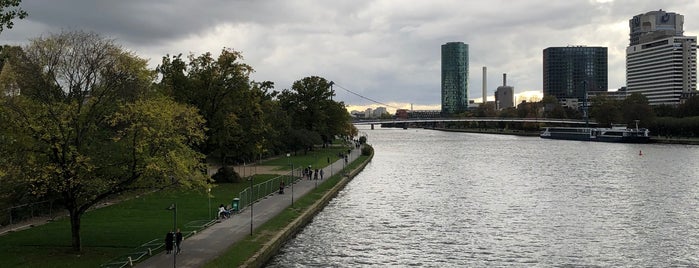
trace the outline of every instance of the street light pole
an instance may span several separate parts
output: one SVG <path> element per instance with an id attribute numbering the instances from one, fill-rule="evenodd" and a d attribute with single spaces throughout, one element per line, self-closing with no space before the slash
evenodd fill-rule
<path id="1" fill-rule="evenodd" d="M 172 203 L 167 209 L 169 210 L 173 210 L 173 231 L 176 230 L 177 230 L 177 210 L 176 203 Z M 177 250 L 175 250 L 175 254 L 173 254 L 173 268 L 176 267 L 176 260 Z M 176 246 L 176 235 L 173 235 L 173 239 L 172 244 L 174 246 Z"/>
<path id="2" fill-rule="evenodd" d="M 253 180 L 254 176 L 251 176 L 249 180 L 250 180 L 250 209 L 251 213 L 250 228 L 250 234 L 252 237 L 253 233 L 253 203 L 254 203 L 252 195 L 253 191 Z"/>
<path id="3" fill-rule="evenodd" d="M 294 175 L 294 171 L 293 164 L 291 164 L 290 159 L 290 153 L 287 153 L 288 164 L 291 168 L 291 172 L 290 173 L 291 175 L 289 183 L 291 184 L 291 205 L 293 208 L 294 202 L 294 181 L 295 183 Z"/>
<path id="4" fill-rule="evenodd" d="M 209 219 L 210 220 L 212 219 L 211 212 L 211 196 L 210 191 L 211 193 L 211 188 L 208 188 L 207 191 L 208 203 Z"/>

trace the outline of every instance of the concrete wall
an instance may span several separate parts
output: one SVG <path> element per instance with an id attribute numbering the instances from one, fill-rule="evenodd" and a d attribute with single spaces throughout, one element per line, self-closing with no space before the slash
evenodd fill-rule
<path id="1" fill-rule="evenodd" d="M 325 193 L 323 197 L 318 200 L 286 227 L 275 235 L 271 240 L 264 244 L 262 248 L 254 255 L 244 263 L 241 267 L 262 267 L 275 255 L 276 255 L 281 247 L 296 234 L 302 230 L 313 218 L 318 213 L 358 174 L 362 171 L 367 164 L 373 159 L 373 149 L 372 151 L 372 155 L 363 163 L 360 166 L 349 172 L 348 176 L 342 178 L 335 186 Z"/>

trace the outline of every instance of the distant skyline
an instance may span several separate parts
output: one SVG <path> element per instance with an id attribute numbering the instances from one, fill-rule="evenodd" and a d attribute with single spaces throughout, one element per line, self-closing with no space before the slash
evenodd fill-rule
<path id="1" fill-rule="evenodd" d="M 609 88 L 614 90 L 625 85 L 625 49 L 629 43 L 629 19 L 636 15 L 660 9 L 685 15 L 684 36 L 696 36 L 699 31 L 699 2 L 687 0 L 587 0 L 555 1 L 533 0 L 511 1 L 504 0 L 480 1 L 438 0 L 404 2 L 392 0 L 373 1 L 351 0 L 325 1 L 316 0 L 218 1 L 213 0 L 193 1 L 176 0 L 164 1 L 141 1 L 23 0 L 20 6 L 30 13 L 26 20 L 15 20 L 15 27 L 4 31 L 0 36 L 3 44 L 26 44 L 28 39 L 65 30 L 93 31 L 116 41 L 139 56 L 148 59 L 151 67 L 157 66 L 164 55 L 212 53 L 217 56 L 224 47 L 241 51 L 245 62 L 257 70 L 251 77 L 257 81 L 273 81 L 277 90 L 289 88 L 293 82 L 307 76 L 321 76 L 347 89 L 393 107 L 423 109 L 440 109 L 440 45 L 449 42 L 464 42 L 470 46 L 469 98 L 480 102 L 482 95 L 482 66 L 488 67 L 488 99 L 492 100 L 495 89 L 502 84 L 502 73 L 507 73 L 509 85 L 514 87 L 518 103 L 523 95 L 540 96 L 542 91 L 542 52 L 546 47 L 568 46 L 604 46 L 609 50 Z M 336 86 L 337 99 L 358 110 L 374 104 Z"/>

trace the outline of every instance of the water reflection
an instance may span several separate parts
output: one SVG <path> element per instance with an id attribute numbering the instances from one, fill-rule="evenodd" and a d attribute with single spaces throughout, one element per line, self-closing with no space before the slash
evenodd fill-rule
<path id="1" fill-rule="evenodd" d="M 477 266 L 637 266 L 653 267 L 697 266 L 699 247 L 699 187 L 697 183 L 699 150 L 691 146 L 644 144 L 618 144 L 544 140 L 534 137 L 523 137 L 440 132 L 425 130 L 380 129 L 365 131 L 376 151 L 374 160 L 328 207 L 275 257 L 269 267 L 331 266 L 335 267 L 380 266 L 472 267 Z"/>

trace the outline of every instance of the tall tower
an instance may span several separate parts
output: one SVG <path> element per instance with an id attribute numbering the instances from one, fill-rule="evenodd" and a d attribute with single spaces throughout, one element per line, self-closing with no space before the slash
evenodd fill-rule
<path id="1" fill-rule="evenodd" d="M 461 42 L 449 42 L 441 46 L 441 112 L 446 115 L 461 113 L 467 111 L 468 105 L 468 45 Z"/>
<path id="2" fill-rule="evenodd" d="M 487 103 L 487 67 L 485 66 L 483 66 L 482 89 L 482 99 L 483 99 L 482 103 Z"/>
<path id="3" fill-rule="evenodd" d="M 659 10 L 637 15 L 629 20 L 630 34 L 630 44 L 626 50 L 626 68 L 627 94 L 638 93 L 643 94 L 648 100 L 650 105 L 678 105 L 686 98 L 697 93 L 697 66 L 696 62 L 697 46 L 697 36 L 683 36 L 683 28 L 684 16 Z"/>
<path id="4" fill-rule="evenodd" d="M 584 103 L 586 98 L 586 92 L 595 91 L 608 91 L 608 56 L 606 47 L 567 46 L 569 47 L 550 47 L 543 50 L 543 92 L 544 96 L 554 96 L 560 101 L 568 99 L 577 99 L 577 103 Z"/>

